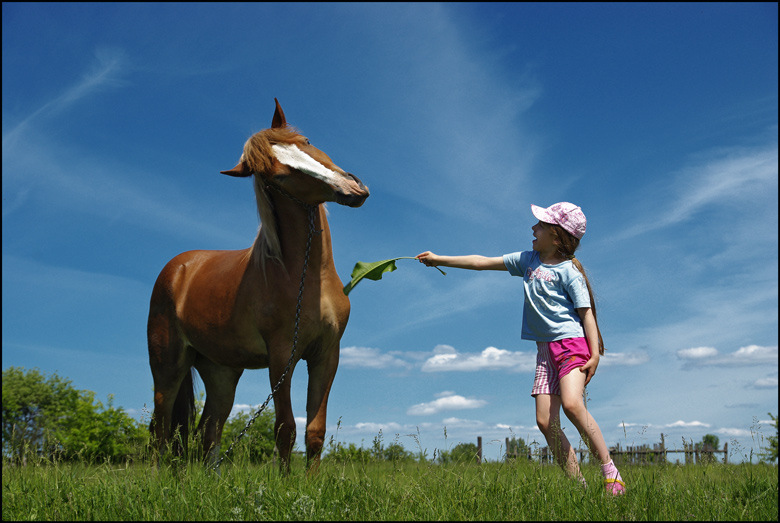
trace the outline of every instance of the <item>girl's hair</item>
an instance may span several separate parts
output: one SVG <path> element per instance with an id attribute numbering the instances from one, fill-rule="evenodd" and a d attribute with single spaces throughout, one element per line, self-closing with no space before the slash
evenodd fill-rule
<path id="1" fill-rule="evenodd" d="M 591 286 L 585 271 L 580 261 L 576 258 L 574 253 L 579 246 L 580 240 L 575 237 L 560 226 L 556 224 L 545 223 L 549 228 L 553 236 L 553 241 L 558 247 L 558 252 L 566 259 L 572 261 L 576 269 L 583 275 L 588 291 L 590 298 L 592 311 L 595 319 L 598 333 L 599 354 L 603 355 L 605 350 L 602 336 L 598 325 L 595 301 Z"/>

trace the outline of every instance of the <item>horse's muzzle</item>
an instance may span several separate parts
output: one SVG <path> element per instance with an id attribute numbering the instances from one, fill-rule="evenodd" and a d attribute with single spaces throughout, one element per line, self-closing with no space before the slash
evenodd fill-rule
<path id="1" fill-rule="evenodd" d="M 341 205 L 352 207 L 360 207 L 365 201 L 370 194 L 368 189 L 357 176 L 351 173 L 345 173 L 358 184 L 359 192 L 347 194 L 341 193 L 337 193 L 336 198 L 336 202 Z"/>

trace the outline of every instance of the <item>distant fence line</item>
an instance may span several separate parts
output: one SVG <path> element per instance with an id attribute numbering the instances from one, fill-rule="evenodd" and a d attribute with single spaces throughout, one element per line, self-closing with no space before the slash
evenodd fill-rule
<path id="1" fill-rule="evenodd" d="M 662 464 L 668 462 L 668 453 L 684 453 L 684 464 L 697 464 L 712 463 L 716 461 L 715 454 L 722 454 L 722 463 L 728 463 L 728 443 L 724 444 L 723 450 L 717 450 L 708 445 L 703 445 L 683 442 L 683 449 L 666 449 L 664 434 L 661 434 L 661 443 L 653 444 L 652 448 L 648 445 L 621 447 L 619 443 L 615 446 L 609 448 L 610 455 L 617 465 L 624 464 L 638 465 L 649 464 Z M 525 457 L 529 460 L 537 460 L 541 463 L 554 463 L 554 454 L 545 446 L 533 451 L 529 447 Z M 581 463 L 589 456 L 589 449 L 574 449 Z M 482 438 L 478 436 L 478 459 L 481 463 L 482 453 Z M 513 453 L 506 453 L 507 457 L 516 459 L 520 457 L 516 449 Z M 509 448 L 509 437 L 505 441 L 507 451 Z"/>

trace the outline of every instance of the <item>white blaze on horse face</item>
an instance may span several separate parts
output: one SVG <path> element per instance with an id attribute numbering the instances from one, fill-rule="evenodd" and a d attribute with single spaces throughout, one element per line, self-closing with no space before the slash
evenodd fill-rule
<path id="1" fill-rule="evenodd" d="M 337 185 L 340 175 L 336 172 L 326 167 L 317 161 L 293 144 L 273 144 L 272 149 L 277 160 L 283 164 L 312 176 L 325 182 L 332 186 Z"/>

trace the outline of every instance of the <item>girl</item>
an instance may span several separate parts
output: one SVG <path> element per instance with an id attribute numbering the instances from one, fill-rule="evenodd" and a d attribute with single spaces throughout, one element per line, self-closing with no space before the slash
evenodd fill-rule
<path id="1" fill-rule="evenodd" d="M 580 207 L 567 202 L 559 202 L 545 209 L 532 204 L 532 212 L 539 222 L 532 227 L 534 238 L 531 251 L 518 252 L 498 257 L 486 257 L 477 255 L 457 256 L 440 256 L 428 251 L 418 255 L 416 259 L 428 266 L 443 266 L 476 270 L 502 270 L 523 278 L 525 296 L 521 338 L 536 341 L 538 350 L 535 380 L 531 394 L 536 400 L 536 421 L 558 463 L 568 475 L 585 483 L 580 471 L 575 451 L 561 429 L 559 414 L 561 405 L 569 420 L 575 425 L 589 449 L 599 458 L 607 492 L 621 495 L 626 488 L 612 460 L 600 429 L 585 407 L 583 400 L 584 389 L 595 374 L 604 346 L 597 322 L 591 288 L 583 267 L 574 255 L 586 228 L 586 219 Z"/>

